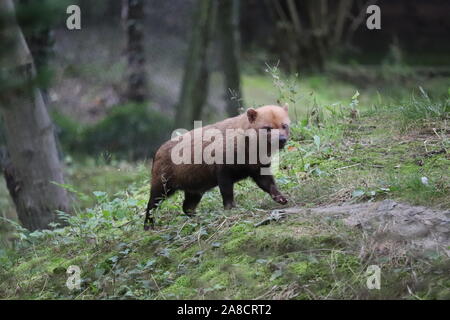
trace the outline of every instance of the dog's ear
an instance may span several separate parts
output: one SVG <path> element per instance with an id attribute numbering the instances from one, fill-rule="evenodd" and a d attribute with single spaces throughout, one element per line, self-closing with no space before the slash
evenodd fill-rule
<path id="1" fill-rule="evenodd" d="M 247 116 L 249 120 L 250 123 L 252 123 L 256 120 L 257 116 L 257 111 L 255 109 L 251 108 L 250 107 L 247 111 Z"/>
<path id="2" fill-rule="evenodd" d="M 289 104 L 288 103 L 284 103 L 283 108 L 286 112 L 288 112 L 289 106 Z"/>

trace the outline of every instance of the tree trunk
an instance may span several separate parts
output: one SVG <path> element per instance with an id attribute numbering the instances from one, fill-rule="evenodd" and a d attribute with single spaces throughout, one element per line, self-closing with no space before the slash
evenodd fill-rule
<path id="1" fill-rule="evenodd" d="M 309 63 L 314 71 L 323 71 L 326 58 L 326 55 L 330 49 L 327 44 L 327 38 L 329 34 L 328 23 L 328 19 L 332 19 L 328 14 L 328 5 L 327 0 L 310 0 L 306 2 L 309 16 L 310 26 L 310 32 L 311 36 L 308 44 L 305 48 L 306 54 L 309 58 Z"/>
<path id="2" fill-rule="evenodd" d="M 122 0 L 122 14 L 126 31 L 127 41 L 126 55 L 128 63 L 126 101 L 141 103 L 147 100 L 148 96 L 148 84 L 146 70 L 144 40 L 144 19 L 145 15 L 144 10 L 144 6 L 145 0 Z"/>
<path id="3" fill-rule="evenodd" d="M 226 109 L 229 116 L 234 116 L 239 114 L 240 102 L 242 99 L 240 71 L 240 44 L 239 21 L 240 0 L 219 0 L 218 15 L 218 20 L 220 28 L 220 33 L 222 48 L 222 63 L 225 79 L 225 88 Z"/>
<path id="4" fill-rule="evenodd" d="M 62 168 L 58 158 L 52 124 L 40 91 L 33 82 L 36 73 L 32 57 L 23 35 L 14 17 L 14 5 L 13 0 L 1 0 L 0 5 L 0 12 L 9 14 L 9 20 L 0 31 L 0 42 L 8 45 L 8 50 L 0 55 L 0 68 L 5 78 L 1 81 L 3 85 L 3 91 L 0 97 L 0 111 L 3 119 L 6 142 L 11 163 L 4 169 L 8 187 L 11 196 L 15 204 L 19 219 L 25 228 L 32 230 L 48 228 L 50 223 L 57 221 L 56 210 L 68 212 L 69 206 L 69 198 L 66 190 L 56 184 L 64 184 Z"/>
<path id="5" fill-rule="evenodd" d="M 31 22 L 27 21 L 25 26 L 21 25 L 19 20 L 18 22 L 31 53 L 37 73 L 39 79 L 41 79 L 38 85 L 45 104 L 49 110 L 52 110 L 51 100 L 49 96 L 49 90 L 51 83 L 51 79 L 52 73 L 51 66 L 54 55 L 55 38 L 53 29 L 54 23 L 49 22 L 43 24 L 39 20 L 38 14 L 42 14 L 42 12 L 38 12 L 31 18 Z M 32 10 L 32 6 L 41 0 L 20 0 L 17 6 L 18 11 L 20 6 L 28 10 Z M 55 125 L 55 139 L 57 146 L 59 159 L 64 159 L 64 154 L 59 139 L 58 134 L 59 128 Z M 49 7 L 42 11 L 46 14 L 52 14 L 52 6 L 47 4 L 43 4 Z"/>
<path id="6" fill-rule="evenodd" d="M 338 7 L 336 13 L 336 21 L 334 30 L 334 34 L 332 40 L 332 46 L 337 47 L 342 39 L 343 38 L 344 30 L 345 23 L 350 13 L 351 9 L 353 5 L 353 0 L 341 0 L 338 5 Z"/>
<path id="7" fill-rule="evenodd" d="M 51 28 L 51 23 L 40 24 L 33 21 L 25 29 L 21 24 L 20 26 L 24 34 L 25 40 L 29 48 L 34 61 L 35 66 L 38 72 L 47 69 L 50 65 L 50 60 L 54 53 L 54 44 L 55 42 L 54 33 Z M 35 0 L 20 0 L 18 6 L 29 7 L 37 1 Z M 50 8 L 48 12 L 44 10 L 45 14 L 52 14 Z M 32 16 L 32 19 L 36 19 L 37 17 Z"/>
<path id="8" fill-rule="evenodd" d="M 175 123 L 178 128 L 190 129 L 193 125 L 193 121 L 200 119 L 204 105 L 207 99 L 208 94 L 209 74 L 207 57 L 213 31 L 214 19 L 216 8 L 215 1 L 205 0 L 197 0 L 193 22 L 192 34 L 189 46 L 187 60 L 184 73 L 180 98 L 176 110 L 176 116 Z"/>
<path id="9" fill-rule="evenodd" d="M 289 72 L 318 71 L 323 71 L 326 67 L 325 63 L 331 55 L 336 55 L 342 48 L 342 43 L 346 36 L 361 24 L 360 17 L 352 23 L 351 11 L 356 3 L 361 3 L 353 0 L 307 0 L 303 1 L 287 0 L 286 13 L 284 7 L 280 5 L 278 0 L 273 0 L 269 3 L 273 8 L 281 22 L 276 44 L 276 48 L 281 48 L 280 56 L 287 56 L 287 60 L 290 64 Z M 365 8 L 362 12 L 362 18 L 365 18 Z"/>

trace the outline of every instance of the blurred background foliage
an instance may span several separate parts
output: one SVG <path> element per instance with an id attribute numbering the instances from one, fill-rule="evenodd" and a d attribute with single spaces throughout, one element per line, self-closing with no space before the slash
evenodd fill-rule
<path id="1" fill-rule="evenodd" d="M 386 99 L 407 96 L 420 83 L 432 94 L 446 95 L 446 85 L 437 79 L 449 75 L 450 58 L 447 38 L 450 26 L 446 14 L 449 4 L 445 1 L 378 1 L 382 14 L 382 30 L 367 31 L 364 19 L 351 34 L 345 37 L 367 1 L 351 1 L 347 15 L 342 39 L 327 51 L 322 71 L 318 72 L 308 66 L 315 64 L 307 58 L 315 53 L 296 54 L 294 48 L 299 41 L 289 33 L 293 24 L 288 1 L 262 1 L 246 0 L 240 2 L 241 63 L 243 88 L 242 107 L 276 102 L 276 90 L 270 87 L 272 82 L 265 71 L 267 65 L 278 65 L 282 73 L 288 76 L 297 73 L 302 94 L 303 109 L 314 104 L 309 92 L 314 91 L 316 102 L 336 102 L 333 93 L 348 97 L 356 87 L 363 88 L 373 96 L 379 92 Z M 171 125 L 154 126 L 152 122 L 135 125 L 135 120 L 149 118 L 137 116 L 118 121 L 120 114 L 132 111 L 123 98 L 126 91 L 126 39 L 123 27 L 121 2 L 116 0 L 78 1 L 82 11 L 82 31 L 70 31 L 65 28 L 60 9 L 62 2 L 48 0 L 49 6 L 38 5 L 32 1 L 31 9 L 19 11 L 25 26 L 37 23 L 31 30 L 36 31 L 52 25 L 52 63 L 53 83 L 49 90 L 49 107 L 54 115 L 63 148 L 90 155 L 105 152 L 104 147 L 113 148 L 107 152 L 119 151 L 121 158 L 135 159 L 150 156 L 159 143 L 170 136 Z M 149 101 L 144 107 L 150 113 L 161 112 L 161 118 L 173 117 L 180 93 L 191 32 L 193 11 L 197 2 L 190 0 L 159 0 L 145 7 L 144 19 L 146 72 L 149 79 Z M 211 73 L 208 95 L 202 118 L 211 123 L 226 116 L 226 101 L 231 98 L 224 90 L 220 59 L 213 59 L 208 62 Z M 312 2 L 295 0 L 299 17 L 307 33 L 312 27 L 308 15 Z M 221 54 L 218 39 L 214 37 L 209 55 L 216 58 Z M 136 137 L 145 131 L 142 139 L 131 139 L 129 143 L 116 143 L 124 140 L 124 132 Z M 102 132 L 96 141 L 88 136 L 107 126 L 110 133 Z M 147 145 L 147 152 L 135 151 L 135 143 Z M 50 11 L 30 17 L 30 12 L 39 12 L 45 8 Z M 327 14 L 336 19 L 330 2 Z M 334 20 L 324 27 L 332 32 Z M 294 61 L 301 58 L 303 62 Z"/>
<path id="2" fill-rule="evenodd" d="M 211 23 L 212 33 L 205 63 L 209 73 L 205 103 L 200 117 L 205 124 L 228 117 L 227 104 L 230 100 L 238 101 L 241 108 L 253 107 L 268 103 L 287 102 L 291 104 L 291 116 L 300 123 L 307 123 L 318 109 L 321 118 L 337 116 L 330 110 L 350 104 L 355 93 L 359 91 L 359 108 L 370 110 L 383 106 L 402 106 L 406 121 L 430 114 L 420 101 L 411 103 L 413 96 L 422 96 L 419 85 L 434 102 L 447 100 L 450 69 L 450 45 L 448 41 L 450 2 L 443 0 L 382 0 L 376 1 L 354 0 L 331 1 L 287 0 L 237 0 L 239 12 L 238 24 L 241 92 L 228 92 L 226 86 L 220 28 Z M 32 53 L 38 74 L 33 81 L 41 90 L 54 123 L 61 159 L 65 165 L 69 180 L 82 189 L 95 189 L 99 178 L 108 181 L 117 173 L 114 184 L 102 183 L 113 192 L 127 186 L 130 174 L 120 174 L 116 168 L 151 158 L 157 147 L 171 135 L 181 94 L 195 23 L 194 14 L 201 0 L 156 0 L 146 3 L 141 20 L 143 63 L 141 67 L 147 78 L 147 101 L 138 103 L 127 99 L 129 59 L 129 26 L 134 24 L 127 16 L 121 0 L 15 0 L 18 21 Z M 380 6 L 382 30 L 369 31 L 365 25 L 365 9 L 372 2 Z M 82 30 L 67 30 L 65 23 L 67 18 L 66 9 L 68 4 L 79 4 L 82 15 Z M 299 137 L 311 138 L 317 133 L 301 127 L 298 131 Z M 14 84 L 14 80 L 3 73 L 0 89 Z M 0 200 L 7 204 L 6 187 L 1 183 Z M 0 147 L 5 154 L 4 134 L 0 125 Z M 449 107 L 446 103 L 435 102 L 437 111 Z M 0 55 L 8 49 L 7 44 L 0 44 Z M 7 22 L 6 16 L 0 17 L 0 27 Z"/>
<path id="3" fill-rule="evenodd" d="M 72 155 L 77 156 L 88 155 L 94 157 L 98 157 L 106 150 L 110 153 L 115 155 L 116 159 L 135 160 L 149 158 L 153 156 L 153 152 L 159 147 L 161 143 L 168 139 L 167 133 L 171 131 L 173 125 L 171 120 L 168 116 L 153 110 L 146 108 L 136 104 L 123 105 L 119 108 L 115 108 L 105 117 L 97 123 L 83 125 L 60 113 L 54 113 L 53 118 L 58 129 L 58 134 L 65 151 Z"/>

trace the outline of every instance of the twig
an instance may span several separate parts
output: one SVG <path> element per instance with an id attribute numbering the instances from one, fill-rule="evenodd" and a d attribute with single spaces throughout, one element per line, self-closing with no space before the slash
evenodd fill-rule
<path id="1" fill-rule="evenodd" d="M 81 292 L 81 293 L 76 296 L 74 300 L 76 300 L 90 288 L 88 287 Z"/>
<path id="2" fill-rule="evenodd" d="M 166 298 L 162 293 L 160 288 L 153 275 L 154 274 L 150 274 L 158 290 L 160 295 L 162 296 L 165 301 L 166 299 Z"/>
<path id="3" fill-rule="evenodd" d="M 278 286 L 276 285 L 274 286 L 270 289 L 270 290 L 258 297 L 257 297 L 254 299 L 252 300 L 261 300 L 261 299 L 269 294 L 278 288 Z"/>
<path id="4" fill-rule="evenodd" d="M 189 220 L 186 220 L 181 227 L 177 232 L 177 236 L 179 236 L 182 230 Z"/>
<path id="5" fill-rule="evenodd" d="M 341 170 L 349 168 L 354 167 L 361 165 L 361 163 L 356 163 L 358 164 L 355 164 L 339 168 L 335 169 L 335 171 Z"/>
<path id="6" fill-rule="evenodd" d="M 263 220 L 255 224 L 254 223 L 254 227 L 258 227 L 264 225 L 266 225 L 273 221 L 278 221 L 286 217 L 287 214 L 286 214 L 284 210 L 273 210 L 270 215 L 270 216 Z"/>
<path id="7" fill-rule="evenodd" d="M 407 289 L 410 295 L 411 295 L 418 300 L 423 300 L 423 299 L 419 297 L 415 294 L 414 294 L 408 285 L 407 284 Z"/>
<path id="8" fill-rule="evenodd" d="M 222 226 L 228 219 L 228 217 L 225 217 L 225 218 L 220 225 L 216 228 L 216 232 L 215 232 L 205 241 L 207 242 L 211 240 L 218 232 Z"/>
<path id="9" fill-rule="evenodd" d="M 138 217 L 140 218 L 136 218 L 128 221 L 121 225 L 117 226 L 117 228 L 121 228 L 131 223 L 142 219 L 142 217 Z"/>
<path id="10" fill-rule="evenodd" d="M 48 278 L 48 274 L 45 279 L 45 282 L 43 287 L 39 295 L 40 296 L 42 294 L 46 287 L 48 280 L 49 276 Z"/>

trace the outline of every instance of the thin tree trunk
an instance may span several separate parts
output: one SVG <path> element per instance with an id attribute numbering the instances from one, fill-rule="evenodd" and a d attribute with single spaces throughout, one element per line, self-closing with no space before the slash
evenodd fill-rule
<path id="1" fill-rule="evenodd" d="M 240 0 L 219 0 L 218 15 L 222 48 L 222 63 L 225 79 L 225 87 L 226 109 L 229 116 L 234 116 L 239 114 L 240 102 L 242 98 L 240 70 L 240 43 L 239 22 Z"/>
<path id="2" fill-rule="evenodd" d="M 122 16 L 124 20 L 127 38 L 127 45 L 126 52 L 128 64 L 128 68 L 127 75 L 128 79 L 126 95 L 126 101 L 141 103 L 147 100 L 148 96 L 148 79 L 147 81 L 144 41 L 144 19 L 145 15 L 144 10 L 144 6 L 145 0 L 122 0 Z"/>
<path id="3" fill-rule="evenodd" d="M 307 2 L 308 6 L 309 16 L 311 27 L 311 38 L 310 44 L 308 49 L 311 63 L 313 68 L 319 71 L 323 71 L 328 47 L 327 46 L 327 38 L 328 32 L 326 15 L 327 17 L 327 0 L 310 0 Z"/>
<path id="4" fill-rule="evenodd" d="M 37 22 L 26 26 L 21 26 L 19 20 L 19 26 L 24 34 L 25 40 L 30 50 L 37 73 L 43 81 L 40 81 L 41 86 L 39 88 L 45 104 L 49 110 L 52 110 L 51 101 L 49 95 L 49 89 L 51 74 L 51 65 L 55 52 L 54 53 L 55 39 L 54 32 L 52 28 L 52 23 L 47 23 L 43 25 Z M 55 124 L 55 140 L 57 145 L 58 155 L 60 159 L 64 159 L 64 154 L 61 145 L 58 134 L 59 129 Z M 28 7 L 36 3 L 41 0 L 20 0 L 17 6 Z"/>
<path id="5" fill-rule="evenodd" d="M 198 120 L 201 116 L 204 105 L 207 99 L 208 94 L 209 74 L 207 57 L 213 31 L 214 19 L 216 8 L 215 1 L 207 0 L 197 0 L 193 22 L 193 29 L 188 51 L 188 55 L 184 73 L 180 98 L 176 110 L 176 116 L 175 123 L 178 128 L 192 128 L 194 120 Z"/>
<path id="6" fill-rule="evenodd" d="M 353 37 L 356 31 L 364 22 L 367 15 L 366 12 L 366 8 L 371 5 L 375 4 L 379 1 L 377 0 L 368 0 L 364 3 L 358 1 L 355 3 L 360 5 L 358 7 L 358 11 L 359 13 L 355 16 L 350 18 L 351 22 L 346 33 L 345 40 L 345 46 L 349 47 L 351 43 Z"/>
<path id="7" fill-rule="evenodd" d="M 280 35 L 277 47 L 282 48 L 280 55 L 286 52 L 290 66 L 290 71 L 295 72 L 309 70 L 323 71 L 325 67 L 325 63 L 330 56 L 335 54 L 340 50 L 339 45 L 350 35 L 354 32 L 361 22 L 359 18 L 352 22 L 351 11 L 355 4 L 360 2 L 352 0 L 308 0 L 302 1 L 290 0 L 286 0 L 287 15 L 284 11 L 278 0 L 273 0 L 271 4 L 282 22 L 280 29 Z M 361 10 L 361 17 L 364 17 L 365 10 Z"/>
<path id="8" fill-rule="evenodd" d="M 50 60 L 54 53 L 54 44 L 55 42 L 54 33 L 49 22 L 43 25 L 37 24 L 39 23 L 34 23 L 33 26 L 37 25 L 33 29 L 30 25 L 27 29 L 22 26 L 22 31 L 24 34 L 24 36 L 32 55 L 36 69 L 39 71 L 42 69 L 47 69 L 50 65 L 51 61 Z M 29 7 L 40 0 L 20 0 L 18 6 Z"/>
<path id="9" fill-rule="evenodd" d="M 15 204 L 19 219 L 23 226 L 31 230 L 48 228 L 50 223 L 57 221 L 56 210 L 69 211 L 69 198 L 66 190 L 56 184 L 64 184 L 62 168 L 58 158 L 52 124 L 40 91 L 32 82 L 36 73 L 32 57 L 23 35 L 14 17 L 14 5 L 13 0 L 1 0 L 0 5 L 0 12 L 10 14 L 9 20 L 0 31 L 0 42 L 8 45 L 8 52 L 1 52 L 0 61 L 0 68 L 3 74 L 8 76 L 1 81 L 5 86 L 0 97 L 0 110 L 3 120 L 5 137 L 11 164 L 4 168 L 10 194 Z M 6 82 L 11 82 L 10 87 L 6 87 Z"/>
<path id="10" fill-rule="evenodd" d="M 344 28 L 344 27 L 346 20 L 350 13 L 353 4 L 353 0 L 342 0 L 340 1 L 339 1 L 337 10 L 336 15 L 336 21 L 332 43 L 333 46 L 337 46 L 342 39 Z"/>

